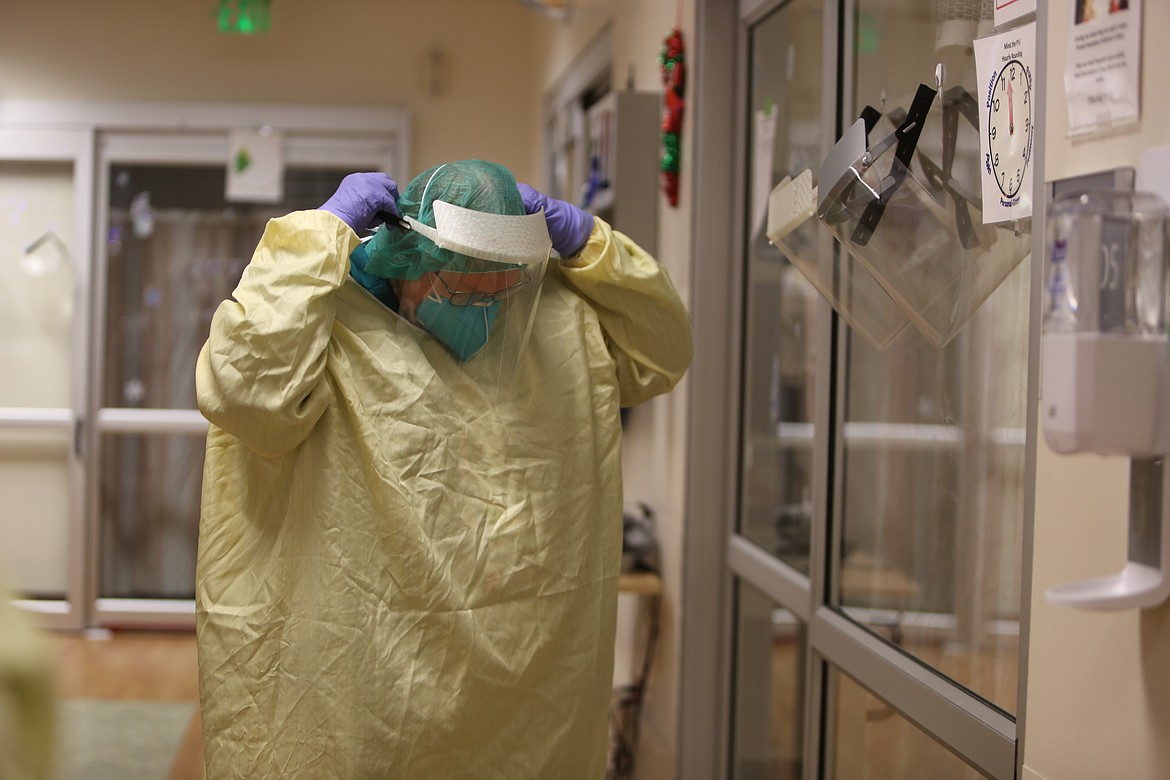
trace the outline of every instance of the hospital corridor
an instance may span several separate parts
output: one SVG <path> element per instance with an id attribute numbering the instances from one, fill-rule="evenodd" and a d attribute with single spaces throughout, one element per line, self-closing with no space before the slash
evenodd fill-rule
<path id="1" fill-rule="evenodd" d="M 203 0 L 183 3 L 0 3 L 0 780 L 211 780 L 409 778 L 524 780 L 1167 780 L 1170 772 L 1170 218 L 1169 4 L 1151 0 Z"/>

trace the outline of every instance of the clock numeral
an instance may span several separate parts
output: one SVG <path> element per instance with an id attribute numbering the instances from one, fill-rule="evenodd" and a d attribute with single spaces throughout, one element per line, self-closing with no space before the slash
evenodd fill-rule
<path id="1" fill-rule="evenodd" d="M 993 102 L 993 106 L 992 111 L 998 113 L 1000 109 L 1000 102 L 999 98 L 995 98 Z"/>
<path id="2" fill-rule="evenodd" d="M 998 167 L 1000 162 L 999 154 L 995 152 L 992 162 L 993 166 Z"/>
<path id="3" fill-rule="evenodd" d="M 1029 92 L 1024 90 L 1023 95 L 1023 104 L 1027 105 L 1029 102 Z"/>
<path id="4" fill-rule="evenodd" d="M 997 136 L 997 127 L 993 125 L 990 129 L 990 139 L 995 140 Z"/>

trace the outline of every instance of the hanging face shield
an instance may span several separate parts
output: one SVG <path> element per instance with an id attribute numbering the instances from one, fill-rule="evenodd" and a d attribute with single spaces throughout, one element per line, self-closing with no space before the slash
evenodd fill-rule
<path id="1" fill-rule="evenodd" d="M 367 279 L 388 280 L 398 314 L 428 335 L 419 344 L 434 365 L 453 360 L 483 388 L 501 388 L 510 385 L 528 342 L 552 246 L 543 213 L 525 214 L 513 176 L 501 166 L 477 160 L 446 164 L 420 175 L 407 186 L 399 203 L 403 218 L 391 220 L 360 248 L 365 256 L 354 259 L 355 277 L 374 293 Z"/>
<path id="2" fill-rule="evenodd" d="M 984 224 L 980 198 L 974 195 L 961 173 L 978 170 L 978 155 L 969 153 L 978 132 L 978 110 L 971 96 L 958 87 L 939 94 L 932 88 L 920 84 L 908 110 L 895 109 L 883 115 L 870 108 L 849 128 L 822 163 L 818 184 L 816 215 L 847 251 L 866 269 L 924 336 L 936 346 L 945 346 L 1028 253 L 1031 241 L 1024 226 L 1013 224 Z M 930 114 L 934 105 L 940 104 L 943 111 Z M 892 123 L 893 129 L 887 132 L 881 125 Z M 928 121 L 941 112 L 941 121 Z"/>

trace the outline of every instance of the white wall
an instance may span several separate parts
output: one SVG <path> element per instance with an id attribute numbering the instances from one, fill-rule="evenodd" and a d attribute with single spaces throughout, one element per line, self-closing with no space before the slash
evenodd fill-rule
<path id="1" fill-rule="evenodd" d="M 1093 456 L 1058 456 L 1041 443 L 1038 452 L 1032 609 L 1024 751 L 1024 777 L 1029 780 L 1087 780 L 1099 778 L 1154 779 L 1170 776 L 1170 637 L 1170 604 L 1146 611 L 1091 612 L 1046 604 L 1042 593 L 1053 585 L 1112 573 L 1121 569 L 1127 556 L 1128 466 L 1124 459 Z M 1145 147 L 1170 143 L 1170 102 L 1164 84 L 1170 61 L 1163 33 L 1170 28 L 1170 4 L 1154 0 L 1145 1 L 1141 126 L 1109 137 L 1073 142 L 1064 135 L 1067 124 L 1063 74 L 1072 3 L 1047 3 L 1050 22 L 1047 92 L 1045 180 L 1049 181 L 1121 166 L 1134 166 Z"/>
<path id="2" fill-rule="evenodd" d="M 673 392 L 632 410 L 623 444 L 624 481 L 627 501 L 643 500 L 656 511 L 662 556 L 664 591 L 661 609 L 661 635 L 651 671 L 648 693 L 643 709 L 636 773 L 641 780 L 675 777 L 675 765 L 679 671 L 679 618 L 681 614 L 683 518 L 688 375 Z M 623 90 L 632 71 L 635 90 L 663 91 L 657 57 L 663 42 L 680 16 L 685 45 L 693 46 L 694 1 L 644 0 L 633 3 L 616 0 L 579 0 L 568 23 L 547 22 L 538 43 L 540 60 L 537 70 L 544 74 L 546 90 L 552 87 L 572 61 L 608 25 L 612 25 L 613 54 L 612 87 Z M 677 207 L 669 206 L 664 196 L 659 195 L 658 259 L 668 270 L 684 302 L 690 300 L 691 213 L 694 148 L 690 143 L 693 112 L 688 108 L 683 121 L 680 199 Z"/>
<path id="3" fill-rule="evenodd" d="M 36 3 L 0 2 L 0 100 L 170 101 L 339 104 L 406 108 L 414 113 L 411 175 L 443 160 L 476 157 L 504 163 L 522 180 L 534 180 L 540 170 L 539 100 L 543 82 L 532 43 L 540 18 L 514 0 L 334 0 L 282 0 L 272 3 L 271 32 L 255 36 L 231 36 L 218 33 L 213 14 L 217 0 L 188 2 L 59 0 Z M 425 82 L 427 54 L 434 49 L 443 54 L 439 94 L 430 94 Z"/>

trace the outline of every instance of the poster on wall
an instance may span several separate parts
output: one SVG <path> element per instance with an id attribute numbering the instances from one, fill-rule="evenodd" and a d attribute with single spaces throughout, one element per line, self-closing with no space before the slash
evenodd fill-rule
<path id="1" fill-rule="evenodd" d="M 751 223 L 752 235 L 756 235 L 765 228 L 769 195 L 773 186 L 773 161 L 778 114 L 774 101 L 767 100 L 763 109 L 756 109 L 754 116 L 751 195 L 753 214 Z"/>
<path id="2" fill-rule="evenodd" d="M 283 184 L 284 164 L 282 135 L 276 131 L 236 129 L 229 133 L 229 158 L 227 163 L 226 200 L 233 202 L 279 203 L 283 197 Z"/>
<path id="3" fill-rule="evenodd" d="M 1071 19 L 1064 78 L 1068 111 L 1068 134 L 1073 137 L 1101 133 L 1135 124 L 1139 118 L 1140 50 L 1142 24 L 1141 0 L 1073 0 L 1075 7 Z"/>
<path id="4" fill-rule="evenodd" d="M 1032 216 L 1032 188 L 1033 174 L 1031 162 L 1036 125 L 1040 119 L 1033 101 L 1036 23 L 1032 22 L 1008 31 L 974 41 L 977 76 L 979 85 L 981 174 L 983 209 L 983 222 L 987 224 L 1026 218 Z"/>

